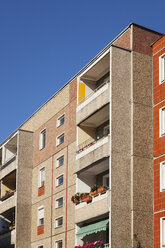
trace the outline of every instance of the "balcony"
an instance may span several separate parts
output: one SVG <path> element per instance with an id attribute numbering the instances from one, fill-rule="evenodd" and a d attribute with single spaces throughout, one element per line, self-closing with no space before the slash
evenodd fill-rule
<path id="1" fill-rule="evenodd" d="M 77 125 L 83 121 L 91 115 L 100 109 L 105 105 L 109 103 L 110 95 L 109 90 L 110 92 L 109 85 L 109 80 L 108 80 L 98 87 L 91 93 L 81 101 L 80 102 L 77 107 L 77 116 L 76 121 Z"/>
<path id="2" fill-rule="evenodd" d="M 0 167 L 0 180 L 15 170 L 16 170 L 16 156 L 14 156 L 11 158 Z"/>
<path id="3" fill-rule="evenodd" d="M 15 229 L 11 230 L 6 230 L 0 231 L 0 247 L 7 247 L 11 245 L 14 245 L 15 243 Z"/>
<path id="4" fill-rule="evenodd" d="M 16 205 L 16 192 L 12 192 L 7 196 L 5 196 L 5 195 L 0 198 L 0 214 L 4 214 L 2 213 L 5 212 L 10 209 L 15 207 Z"/>
<path id="5" fill-rule="evenodd" d="M 110 135 L 108 134 L 105 135 L 97 139 L 90 139 L 84 142 L 80 145 L 79 144 L 76 156 L 76 164 L 75 173 L 76 173 L 83 169 L 87 167 L 91 164 L 96 163 L 96 162 L 109 156 L 110 154 L 110 143 L 109 138 L 110 140 Z"/>
<path id="6" fill-rule="evenodd" d="M 85 202 L 81 202 L 75 206 L 75 222 L 78 223 L 79 223 L 92 218 L 105 214 L 109 212 L 109 190 L 105 192 L 101 194 L 101 193 L 95 196 L 92 196 L 92 201 L 88 202 L 90 203 Z"/>

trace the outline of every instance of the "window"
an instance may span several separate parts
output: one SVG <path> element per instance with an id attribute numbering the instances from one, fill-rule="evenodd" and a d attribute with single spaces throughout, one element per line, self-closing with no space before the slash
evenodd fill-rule
<path id="1" fill-rule="evenodd" d="M 59 208 L 63 206 L 63 197 L 62 197 L 56 200 L 56 208 Z"/>
<path id="2" fill-rule="evenodd" d="M 161 162 L 163 163 L 160 163 L 160 191 L 164 191 L 165 189 L 165 162 Z"/>
<path id="3" fill-rule="evenodd" d="M 58 240 L 60 241 L 56 241 L 55 244 L 55 248 L 62 248 L 62 240 Z"/>
<path id="4" fill-rule="evenodd" d="M 64 155 L 60 157 L 57 159 L 56 168 L 57 166 L 57 168 L 63 165 L 64 163 Z"/>
<path id="5" fill-rule="evenodd" d="M 57 146 L 63 143 L 64 141 L 64 134 L 63 134 L 57 137 Z"/>
<path id="6" fill-rule="evenodd" d="M 163 136 L 165 133 L 165 107 L 164 107 L 159 110 L 159 114 L 160 128 L 160 136 Z"/>
<path id="7" fill-rule="evenodd" d="M 39 148 L 40 150 L 44 148 L 46 144 L 46 129 L 44 129 L 40 134 L 40 141 Z"/>
<path id="8" fill-rule="evenodd" d="M 165 218 L 161 218 L 160 221 L 160 239 L 161 247 L 165 247 Z"/>
<path id="9" fill-rule="evenodd" d="M 64 180 L 64 176 L 62 175 L 61 175 L 57 178 L 56 179 L 56 186 L 58 186 L 62 185 Z"/>
<path id="10" fill-rule="evenodd" d="M 63 217 L 60 217 L 56 219 L 55 222 L 55 227 L 61 227 L 63 224 Z"/>
<path id="11" fill-rule="evenodd" d="M 45 246 L 42 245 L 38 246 L 38 248 L 45 248 L 43 247 Z"/>
<path id="12" fill-rule="evenodd" d="M 103 177 L 103 185 L 110 187 L 109 186 L 109 174 L 108 174 L 104 176 Z"/>
<path id="13" fill-rule="evenodd" d="M 38 208 L 38 226 L 40 226 L 44 225 L 44 207 L 42 206 Z"/>
<path id="14" fill-rule="evenodd" d="M 39 187 L 43 187 L 45 182 L 45 168 L 41 168 L 39 171 L 39 181 L 38 185 Z"/>
<path id="15" fill-rule="evenodd" d="M 165 54 L 163 54 L 163 55 L 159 57 L 159 84 L 161 84 L 164 80 L 165 82 Z"/>
<path id="16" fill-rule="evenodd" d="M 58 127 L 64 124 L 65 120 L 65 114 L 64 114 L 58 118 L 57 121 L 57 127 Z"/>

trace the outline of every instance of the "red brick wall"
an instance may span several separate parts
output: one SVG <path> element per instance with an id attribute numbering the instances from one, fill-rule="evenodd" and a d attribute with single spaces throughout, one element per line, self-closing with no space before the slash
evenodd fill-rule
<path id="1" fill-rule="evenodd" d="M 161 84 L 159 84 L 159 56 L 160 56 L 165 53 L 165 37 L 163 37 L 155 43 L 152 47 L 153 57 L 153 105 L 154 103 L 153 112 L 153 131 L 154 151 L 153 153 L 155 158 L 154 161 L 154 213 L 155 211 L 154 220 L 154 248 L 160 248 L 160 219 L 161 217 L 165 217 L 165 191 L 161 192 L 160 191 L 160 163 L 164 161 L 165 161 L 165 136 L 161 137 L 159 137 L 159 124 L 160 126 L 159 119 L 159 111 L 164 105 L 165 107 L 165 82 Z M 162 210 L 164 211 L 162 212 L 156 213 L 156 212 Z"/>
<path id="2" fill-rule="evenodd" d="M 129 29 L 124 33 L 122 34 L 120 38 L 119 38 L 113 43 L 117 46 L 123 47 L 129 49 L 130 49 L 130 29 Z"/>

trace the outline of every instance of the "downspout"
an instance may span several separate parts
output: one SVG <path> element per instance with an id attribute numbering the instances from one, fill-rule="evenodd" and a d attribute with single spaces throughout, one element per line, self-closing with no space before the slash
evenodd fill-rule
<path id="1" fill-rule="evenodd" d="M 53 170 L 54 172 L 53 167 L 53 155 L 52 157 L 52 181 L 51 194 L 51 248 L 52 248 L 52 234 L 53 222 L 53 218 L 52 220 L 53 216 Z"/>

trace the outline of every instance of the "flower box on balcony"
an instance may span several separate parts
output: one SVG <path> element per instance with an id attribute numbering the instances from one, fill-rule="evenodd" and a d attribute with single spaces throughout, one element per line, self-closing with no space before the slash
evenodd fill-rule
<path id="1" fill-rule="evenodd" d="M 12 192 L 6 191 L 5 195 L 3 195 L 0 199 L 2 201 L 4 201 L 14 195 L 14 191 Z"/>
<path id="2" fill-rule="evenodd" d="M 88 196 L 84 198 L 83 201 L 88 203 L 89 202 L 93 201 L 92 200 L 92 197 L 90 196 Z"/>

